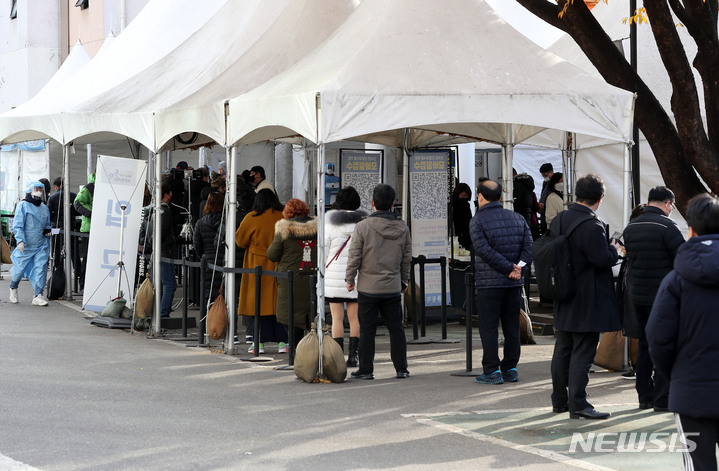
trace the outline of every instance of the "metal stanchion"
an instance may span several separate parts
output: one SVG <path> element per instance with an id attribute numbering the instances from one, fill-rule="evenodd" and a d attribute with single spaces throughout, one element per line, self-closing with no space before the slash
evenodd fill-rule
<path id="1" fill-rule="evenodd" d="M 254 328 L 253 336 L 254 350 L 253 356 L 242 360 L 249 361 L 260 362 L 273 361 L 272 357 L 260 355 L 260 347 L 261 343 L 260 338 L 260 320 L 261 316 L 260 312 L 261 302 L 261 280 L 263 269 L 261 266 L 256 266 L 254 270 L 255 280 L 255 305 Z"/>
<path id="2" fill-rule="evenodd" d="M 424 281 L 424 261 L 427 259 L 423 255 L 416 258 L 412 258 L 410 270 L 410 289 L 413 311 L 413 339 L 407 341 L 407 345 L 416 344 L 429 344 L 433 340 L 425 338 L 424 313 L 424 297 L 425 295 L 423 287 Z M 420 284 L 419 303 L 417 294 L 414 270 L 414 264 L 420 263 Z M 419 337 L 419 327 L 420 321 L 422 324 L 422 338 Z"/>
<path id="3" fill-rule="evenodd" d="M 286 275 L 287 276 L 288 290 L 288 331 L 289 353 L 288 351 L 289 361 L 288 365 L 276 368 L 278 370 L 294 370 L 295 341 L 294 334 L 294 271 L 288 271 Z"/>
<path id="4" fill-rule="evenodd" d="M 446 282 L 447 268 L 447 258 L 443 256 L 439 258 L 441 274 L 441 313 L 442 337 L 443 338 L 431 341 L 434 343 L 459 343 L 459 340 L 455 339 L 447 339 L 447 286 Z"/>
<path id="5" fill-rule="evenodd" d="M 452 376 L 478 376 L 481 372 L 472 371 L 472 321 L 474 310 L 474 274 L 470 272 L 465 274 L 466 294 L 466 311 L 465 315 L 466 323 L 466 370 L 451 373 Z"/>

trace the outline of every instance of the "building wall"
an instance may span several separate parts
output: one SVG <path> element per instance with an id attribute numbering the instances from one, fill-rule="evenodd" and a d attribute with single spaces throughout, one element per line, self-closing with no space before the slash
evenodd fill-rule
<path id="1" fill-rule="evenodd" d="M 52 76 L 60 65 L 59 42 L 59 4 L 57 0 L 48 0 L 18 1 L 17 18 L 11 20 L 9 16 L 13 0 L 0 0 L 0 112 L 6 111 L 22 103 L 36 94 Z"/>
<path id="2" fill-rule="evenodd" d="M 120 17 L 121 3 L 125 4 L 125 25 L 129 24 L 150 0 L 89 0 L 89 8 L 83 10 L 74 6 L 77 0 L 18 0 L 17 19 L 9 19 L 12 0 L 0 0 L 0 114 L 19 105 L 31 98 L 47 83 L 60 66 L 78 39 L 82 42 L 90 56 L 94 57 L 108 34 L 118 35 L 122 30 Z"/>

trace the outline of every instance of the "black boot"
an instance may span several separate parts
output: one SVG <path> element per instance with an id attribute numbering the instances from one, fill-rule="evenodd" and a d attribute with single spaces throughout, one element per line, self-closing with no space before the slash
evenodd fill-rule
<path id="1" fill-rule="evenodd" d="M 338 343 L 344 354 L 344 339 L 343 337 L 339 338 L 332 338 Z"/>
<path id="2" fill-rule="evenodd" d="M 350 367 L 354 367 L 358 366 L 358 357 L 359 337 L 350 337 L 349 342 L 348 354 L 348 358 L 346 364 L 346 366 Z"/>

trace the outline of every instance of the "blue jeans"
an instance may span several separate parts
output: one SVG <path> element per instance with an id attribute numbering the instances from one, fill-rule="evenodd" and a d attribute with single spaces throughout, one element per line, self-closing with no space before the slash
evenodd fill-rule
<path id="1" fill-rule="evenodd" d="M 174 296 L 177 286 L 175 275 L 174 264 L 166 262 L 161 262 L 161 279 L 162 287 L 161 310 L 161 317 L 169 317 L 171 310 Z"/>

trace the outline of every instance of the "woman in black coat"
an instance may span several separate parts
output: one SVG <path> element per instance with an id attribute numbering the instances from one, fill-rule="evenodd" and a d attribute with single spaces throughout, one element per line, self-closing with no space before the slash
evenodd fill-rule
<path id="1" fill-rule="evenodd" d="M 465 183 L 459 183 L 455 188 L 453 192 L 452 199 L 454 232 L 461 246 L 470 251 L 473 249 L 469 233 L 469 223 L 472 217 L 470 202 L 472 195 L 471 188 Z"/>
<path id="2" fill-rule="evenodd" d="M 193 241 L 195 249 L 199 257 L 208 263 L 219 264 L 224 260 L 224 248 L 222 254 L 217 254 L 217 233 L 222 221 L 222 213 L 224 202 L 224 195 L 219 192 L 212 192 L 208 197 L 202 216 L 196 224 L 194 231 Z M 218 296 L 220 287 L 222 280 L 222 273 L 207 269 L 204 281 L 204 295 L 206 300 L 213 300 Z"/>

